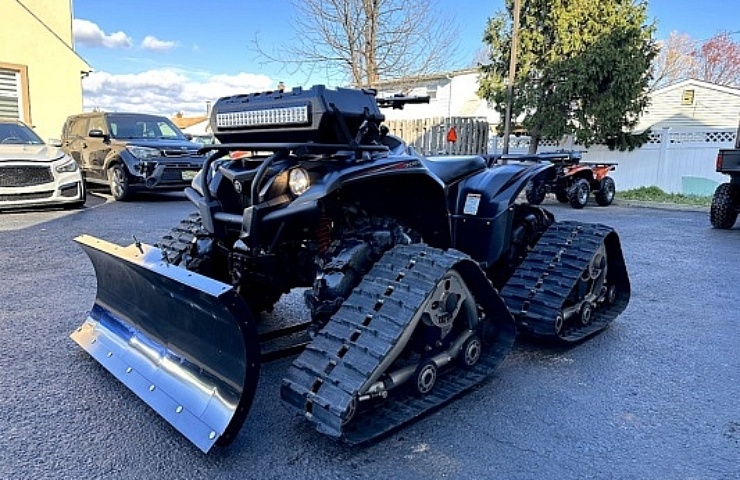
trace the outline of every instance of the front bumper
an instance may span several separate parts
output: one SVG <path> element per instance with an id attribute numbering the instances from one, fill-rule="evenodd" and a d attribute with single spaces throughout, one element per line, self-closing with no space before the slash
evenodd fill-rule
<path id="1" fill-rule="evenodd" d="M 59 174 L 55 174 L 53 181 L 33 186 L 14 187 L 10 186 L 0 187 L 0 210 L 31 207 L 77 204 L 85 200 L 85 191 L 82 178 L 79 171 Z"/>
<path id="2" fill-rule="evenodd" d="M 203 166 L 203 161 L 199 159 L 195 161 L 190 161 L 186 160 L 175 162 L 169 162 L 143 161 L 138 164 L 133 173 L 134 181 L 132 186 L 142 186 L 148 189 L 182 189 L 190 185 L 192 180 Z"/>

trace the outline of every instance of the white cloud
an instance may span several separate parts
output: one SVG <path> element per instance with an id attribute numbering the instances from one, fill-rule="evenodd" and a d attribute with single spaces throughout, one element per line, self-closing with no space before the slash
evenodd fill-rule
<path id="1" fill-rule="evenodd" d="M 109 35 L 104 32 L 98 25 L 90 21 L 81 19 L 73 19 L 73 34 L 76 42 L 91 47 L 118 48 L 130 48 L 133 44 L 132 39 L 122 31 L 116 32 Z"/>
<path id="2" fill-rule="evenodd" d="M 187 72 L 171 69 L 156 69 L 134 74 L 112 74 L 105 72 L 93 72 L 83 80 L 84 109 L 88 111 L 97 108 L 107 111 L 130 111 L 144 113 L 151 113 L 169 116 L 181 111 L 186 115 L 205 115 L 207 101 L 215 102 L 219 97 L 274 89 L 278 82 L 263 74 L 240 73 L 236 75 L 213 75 L 196 79 Z"/>
<path id="3" fill-rule="evenodd" d="M 176 46 L 176 42 L 172 41 L 166 41 L 160 40 L 153 36 L 149 35 L 143 39 L 141 43 L 141 47 L 147 50 L 158 52 L 162 52 L 170 50 Z"/>

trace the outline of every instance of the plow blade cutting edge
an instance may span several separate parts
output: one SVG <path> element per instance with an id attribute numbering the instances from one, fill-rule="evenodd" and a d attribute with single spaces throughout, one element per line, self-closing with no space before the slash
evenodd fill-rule
<path id="1" fill-rule="evenodd" d="M 223 446 L 233 440 L 246 418 L 254 396 L 259 374 L 259 349 L 256 326 L 247 305 L 231 286 L 163 262 L 159 249 L 143 244 L 121 247 L 86 235 L 74 239 L 81 245 L 93 264 L 97 279 L 97 294 L 94 305 L 84 324 L 70 336 L 73 340 L 199 448 L 206 453 L 215 443 Z"/>

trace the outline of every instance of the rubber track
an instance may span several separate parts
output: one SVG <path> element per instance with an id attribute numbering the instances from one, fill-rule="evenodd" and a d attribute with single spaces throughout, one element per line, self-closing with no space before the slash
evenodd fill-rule
<path id="1" fill-rule="evenodd" d="M 189 254 L 192 248 L 192 244 L 198 236 L 205 235 L 208 233 L 202 226 L 199 213 L 191 213 L 188 217 L 182 220 L 177 226 L 173 228 L 155 244 L 162 250 L 163 260 L 171 264 L 178 265 L 182 260 L 184 255 Z"/>
<path id="2" fill-rule="evenodd" d="M 446 252 L 421 245 L 396 246 L 379 260 L 337 312 L 290 368 L 282 384 L 281 397 L 288 408 L 306 416 L 319 431 L 354 445 L 366 442 L 384 434 L 442 405 L 487 378 L 507 353 L 487 347 L 480 361 L 471 369 L 441 370 L 433 390 L 423 397 L 411 394 L 402 386 L 390 392 L 387 400 L 370 400 L 370 408 L 360 409 L 348 425 L 342 427 L 342 415 L 365 382 L 379 366 L 385 356 L 400 340 L 418 309 L 448 271 L 467 256 L 453 251 Z"/>
<path id="3" fill-rule="evenodd" d="M 629 285 L 617 284 L 617 297 L 611 305 L 602 304 L 594 309 L 594 315 L 589 325 L 584 327 L 574 327 L 567 322 L 559 337 L 555 333 L 555 320 L 568 296 L 576 285 L 581 275 L 608 235 L 616 234 L 612 228 L 605 225 L 575 222 L 555 222 L 542 236 L 538 242 L 502 289 L 501 294 L 522 333 L 569 343 L 577 342 L 603 329 L 623 311 L 629 300 Z M 626 278 L 626 270 L 622 273 L 615 270 L 624 266 L 621 250 L 613 251 L 607 249 L 608 269 L 607 279 Z"/>

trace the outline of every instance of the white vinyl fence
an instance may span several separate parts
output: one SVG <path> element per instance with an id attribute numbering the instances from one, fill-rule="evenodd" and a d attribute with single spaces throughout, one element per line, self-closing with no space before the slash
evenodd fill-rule
<path id="1" fill-rule="evenodd" d="M 619 165 L 610 174 L 614 179 L 618 190 L 628 190 L 641 187 L 656 186 L 667 192 L 711 196 L 717 185 L 728 180 L 727 176 L 715 172 L 715 164 L 718 150 L 722 148 L 734 148 L 736 134 L 736 130 L 675 130 L 668 128 L 652 133 L 649 141 L 640 148 L 630 152 L 610 151 L 607 146 L 597 145 L 586 148 L 574 145 L 572 149 L 585 151 L 582 162 L 615 162 Z M 510 142 L 510 153 L 526 153 L 529 145 L 526 137 Z M 553 151 L 564 147 L 554 142 L 545 142 L 540 144 L 538 151 L 543 152 Z M 492 142 L 489 146 L 489 152 L 494 149 L 500 152 L 502 147 L 502 139 L 498 137 L 498 143 Z"/>

